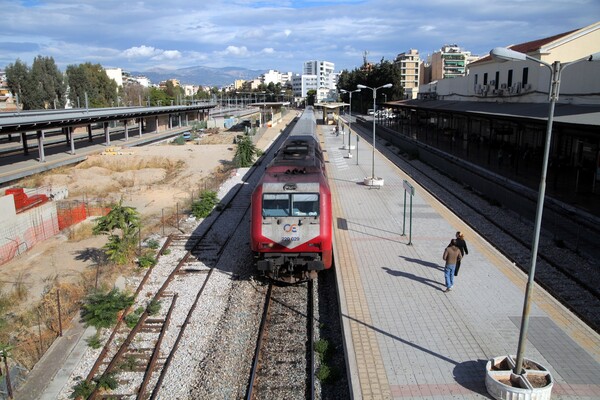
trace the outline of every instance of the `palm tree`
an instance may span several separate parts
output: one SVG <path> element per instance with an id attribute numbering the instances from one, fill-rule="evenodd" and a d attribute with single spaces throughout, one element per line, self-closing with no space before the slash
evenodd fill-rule
<path id="1" fill-rule="evenodd" d="M 93 234 L 110 234 L 108 242 L 104 247 L 110 260 L 119 264 L 125 264 L 135 244 L 136 235 L 139 231 L 140 227 L 140 216 L 134 207 L 123 206 L 121 199 L 118 205 L 115 205 L 107 215 L 98 219 L 97 225 L 93 228 Z M 114 234 L 116 230 L 121 230 L 121 236 Z"/>

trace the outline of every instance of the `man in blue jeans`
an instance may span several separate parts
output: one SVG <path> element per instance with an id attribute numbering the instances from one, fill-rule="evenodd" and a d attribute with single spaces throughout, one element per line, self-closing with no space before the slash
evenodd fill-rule
<path id="1" fill-rule="evenodd" d="M 443 292 L 449 292 L 453 285 L 455 268 L 457 263 L 461 258 L 461 254 L 460 250 L 457 246 L 456 239 L 452 239 L 449 245 L 445 250 L 443 254 L 443 260 L 445 260 L 445 280 L 446 288 Z"/>

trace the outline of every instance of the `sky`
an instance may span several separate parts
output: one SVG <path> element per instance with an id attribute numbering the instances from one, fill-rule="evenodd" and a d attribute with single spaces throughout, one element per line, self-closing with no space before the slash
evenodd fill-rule
<path id="1" fill-rule="evenodd" d="M 199 66 L 212 67 L 242 67 L 250 69 L 301 73 L 304 61 L 319 60 L 334 62 L 336 72 L 360 67 L 365 56 L 370 63 L 394 59 L 397 54 L 414 49 L 419 50 L 422 60 L 445 45 L 456 45 L 475 55 L 485 55 L 494 47 L 526 42 L 581 28 L 600 20 L 600 0 L 419 0 L 283 0 L 277 1 L 231 0 L 0 0 L 3 17 L 0 32 L 0 69 L 19 59 L 31 67 L 35 56 L 52 57 L 62 72 L 69 65 L 89 62 L 107 67 L 119 67 L 129 71 L 144 72 L 157 67 L 171 69 Z"/>

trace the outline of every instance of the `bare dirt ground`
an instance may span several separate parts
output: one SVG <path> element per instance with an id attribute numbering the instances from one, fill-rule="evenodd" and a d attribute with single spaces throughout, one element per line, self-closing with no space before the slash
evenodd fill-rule
<path id="1" fill-rule="evenodd" d="M 201 190 L 210 188 L 212 179 L 224 170 L 231 167 L 236 148 L 232 141 L 237 133 L 222 133 L 204 136 L 201 140 L 188 142 L 184 145 L 162 144 L 144 147 L 129 148 L 116 155 L 93 155 L 77 166 L 59 169 L 23 180 L 23 186 L 41 186 L 68 187 L 69 199 L 101 199 L 108 203 L 123 200 L 124 205 L 135 207 L 142 217 L 142 235 L 149 235 L 153 229 L 161 231 L 163 218 L 175 214 L 178 205 L 182 213 L 189 205 L 193 196 L 196 200 Z M 25 309 L 39 301 L 47 288 L 58 283 L 74 283 L 81 279 L 84 273 L 95 267 L 100 248 L 106 243 L 106 236 L 91 236 L 92 221 L 88 220 L 70 231 L 62 233 L 35 246 L 31 250 L 0 267 L 0 281 L 4 292 L 18 289 L 24 292 L 20 308 Z"/>

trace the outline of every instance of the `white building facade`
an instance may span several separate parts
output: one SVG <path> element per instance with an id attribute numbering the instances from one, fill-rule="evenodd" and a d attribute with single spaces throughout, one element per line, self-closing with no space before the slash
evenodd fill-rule
<path id="1" fill-rule="evenodd" d="M 312 75 L 317 77 L 317 101 L 320 102 L 332 97 L 335 97 L 335 93 L 337 84 L 337 78 L 340 74 L 334 74 L 335 63 L 324 61 L 313 60 L 304 62 L 303 69 L 303 75 Z"/>

